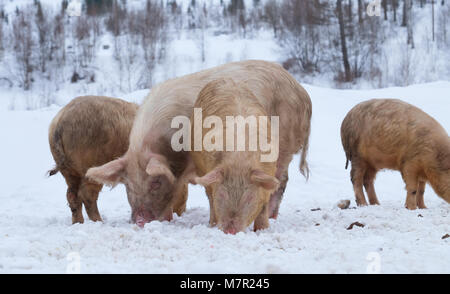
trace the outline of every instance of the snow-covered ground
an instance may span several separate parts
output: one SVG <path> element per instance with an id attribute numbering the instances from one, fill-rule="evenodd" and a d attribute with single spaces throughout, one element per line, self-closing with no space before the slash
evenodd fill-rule
<path id="1" fill-rule="evenodd" d="M 313 120 L 309 161 L 312 174 L 307 183 L 298 171 L 299 158 L 295 157 L 290 167 L 290 177 L 278 220 L 271 220 L 269 229 L 254 233 L 251 229 L 236 235 L 226 235 L 216 228 L 208 227 L 209 208 L 203 188 L 190 186 L 187 212 L 181 217 L 175 216 L 173 222 L 151 222 L 141 229 L 129 222 L 130 210 L 123 185 L 112 190 L 104 188 L 99 199 L 99 206 L 104 222 L 71 225 L 71 214 L 66 202 L 64 179 L 59 175 L 46 179 L 45 172 L 53 166 L 47 138 L 48 125 L 60 106 L 30 111 L 12 111 L 0 109 L 1 159 L 0 226 L 0 273 L 58 273 L 75 272 L 79 269 L 81 273 L 363 273 L 370 272 L 393 273 L 450 273 L 450 238 L 442 239 L 445 234 L 450 233 L 450 205 L 435 195 L 431 188 L 427 187 L 425 198 L 428 209 L 409 211 L 403 208 L 406 194 L 399 172 L 383 172 L 377 177 L 376 186 L 381 205 L 356 209 L 348 170 L 344 170 L 345 158 L 340 142 L 339 127 L 346 113 L 359 102 L 371 98 L 399 98 L 418 106 L 438 120 L 446 130 L 450 131 L 450 82 L 436 82 L 402 88 L 391 88 L 376 90 L 335 90 L 306 85 L 313 101 Z M 352 199 L 351 209 L 341 210 L 335 204 L 341 199 Z M 141 101 L 148 91 L 140 91 L 126 96 L 128 100 Z M 349 225 L 357 221 L 365 225 L 348 230 Z"/>

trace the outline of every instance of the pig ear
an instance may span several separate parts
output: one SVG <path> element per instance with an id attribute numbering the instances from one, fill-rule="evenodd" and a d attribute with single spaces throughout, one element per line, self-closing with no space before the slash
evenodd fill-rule
<path id="1" fill-rule="evenodd" d="M 270 190 L 276 190 L 278 188 L 279 182 L 275 177 L 271 176 L 260 170 L 254 170 L 251 175 L 251 182 L 255 184 L 259 185 L 265 189 Z"/>
<path id="2" fill-rule="evenodd" d="M 195 183 L 206 187 L 214 183 L 221 182 L 223 179 L 222 169 L 221 168 L 217 168 L 212 171 L 208 173 L 201 177 L 196 177 L 194 180 Z"/>
<path id="3" fill-rule="evenodd" d="M 146 170 L 147 174 L 153 177 L 158 176 L 162 176 L 166 177 L 168 181 L 172 184 L 175 182 L 175 177 L 168 167 L 156 158 L 151 158 L 148 164 L 147 165 Z"/>
<path id="4" fill-rule="evenodd" d="M 90 168 L 87 172 L 85 176 L 90 179 L 98 183 L 103 184 L 114 187 L 117 183 L 122 181 L 123 176 L 125 172 L 126 162 L 125 158 L 119 158 L 103 165 L 102 166 Z"/>

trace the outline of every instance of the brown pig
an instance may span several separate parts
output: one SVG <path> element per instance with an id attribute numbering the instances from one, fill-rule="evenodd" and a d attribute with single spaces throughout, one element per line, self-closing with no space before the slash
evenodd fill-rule
<path id="1" fill-rule="evenodd" d="M 226 151 L 225 146 L 231 146 L 235 149 L 234 142 L 238 142 L 238 137 L 245 138 L 245 144 L 250 145 L 250 133 L 257 139 L 257 132 L 262 126 L 267 128 L 266 135 L 271 138 L 270 120 L 266 119 L 269 125 L 261 126 L 261 122 L 257 120 L 260 116 L 267 117 L 267 113 L 258 100 L 243 82 L 237 84 L 231 79 L 220 79 L 209 83 L 202 89 L 194 106 L 195 109 L 201 109 L 202 117 L 209 118 L 213 116 L 222 121 L 221 127 L 214 126 L 219 129 L 212 141 L 223 142 L 222 146 L 216 146 L 210 151 L 203 150 L 191 152 L 196 169 L 196 173 L 200 176 L 195 179 L 196 183 L 205 186 L 210 203 L 210 223 L 215 224 L 226 233 L 234 234 L 243 230 L 254 222 L 254 230 L 263 229 L 269 227 L 269 201 L 271 193 L 278 187 L 279 182 L 275 176 L 277 167 L 276 162 L 278 155 L 272 161 L 262 162 L 260 157 L 261 151 L 256 148 L 252 151 L 244 147 L 242 151 Z M 240 116 L 250 123 L 251 118 L 256 131 L 236 130 L 230 139 L 227 135 L 227 128 L 235 128 L 235 122 L 231 125 L 226 124 L 226 118 Z M 195 119 L 193 114 L 190 119 L 192 128 L 191 134 L 195 134 Z M 208 134 L 208 129 L 202 127 L 202 137 L 205 138 Z M 265 138 L 261 138 L 267 142 L 271 142 Z"/>
<path id="2" fill-rule="evenodd" d="M 281 199 L 287 179 L 287 168 L 293 153 L 303 150 L 299 169 L 305 174 L 308 172 L 306 158 L 310 130 L 311 102 L 307 93 L 281 65 L 270 62 L 254 60 L 230 63 L 166 81 L 153 87 L 146 99 L 139 109 L 131 131 L 129 148 L 123 157 L 99 167 L 88 169 L 87 176 L 97 182 L 112 185 L 121 181 L 127 188 L 128 198 L 132 211 L 132 220 L 141 226 L 153 220 L 170 220 L 174 211 L 180 214 L 185 210 L 187 184 L 195 175 L 195 170 L 189 150 L 175 150 L 172 145 L 172 137 L 180 129 L 172 126 L 174 118 L 182 116 L 189 120 L 194 104 L 201 89 L 208 83 L 216 79 L 231 78 L 236 82 L 245 81 L 256 97 L 270 97 L 263 105 L 270 117 L 274 111 L 288 114 L 290 118 L 280 122 L 280 128 L 286 127 L 282 124 L 295 125 L 296 129 L 290 128 L 279 141 L 285 142 L 287 152 L 280 151 L 277 169 L 277 178 L 281 179 L 280 188 L 271 196 L 270 216 L 276 217 Z"/>
<path id="3" fill-rule="evenodd" d="M 82 205 L 83 203 L 89 218 L 93 221 L 102 221 L 97 205 L 97 201 L 102 185 L 89 180 L 85 176 L 86 171 L 91 167 L 100 165 L 119 157 L 125 153 L 128 147 L 129 135 L 138 106 L 120 99 L 97 96 L 76 97 L 56 114 L 50 125 L 49 132 L 49 141 L 51 152 L 56 163 L 56 167 L 49 172 L 50 177 L 59 171 L 65 179 L 68 187 L 66 196 L 72 213 L 72 223 L 83 223 Z"/>
<path id="4" fill-rule="evenodd" d="M 356 105 L 346 116 L 341 127 L 341 137 L 347 160 L 346 169 L 349 161 L 352 163 L 351 176 L 357 204 L 362 206 L 367 204 L 363 191 L 363 185 L 366 190 L 370 204 L 379 204 L 374 187 L 374 180 L 377 172 L 385 168 L 400 171 L 406 186 L 407 194 L 405 207 L 409 209 L 426 208 L 423 197 L 426 183 L 430 183 L 437 195 L 450 203 L 450 139 L 444 128 L 437 121 L 417 107 L 396 99 L 373 99 Z"/>

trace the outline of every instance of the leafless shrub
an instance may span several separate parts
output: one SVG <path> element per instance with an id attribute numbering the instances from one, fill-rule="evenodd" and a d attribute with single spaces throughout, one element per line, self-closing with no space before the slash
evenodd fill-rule
<path id="1" fill-rule="evenodd" d="M 335 13 L 338 17 L 343 17 L 339 21 L 339 26 L 331 24 L 328 29 L 328 37 L 331 46 L 329 53 L 327 65 L 331 71 L 335 73 L 334 79 L 340 87 L 344 83 L 353 83 L 357 80 L 363 77 L 372 82 L 380 84 L 382 72 L 379 67 L 379 63 L 381 52 L 380 44 L 385 38 L 381 31 L 381 23 L 383 19 L 379 17 L 366 17 L 362 18 L 360 11 L 362 5 L 358 6 L 356 12 L 353 11 L 351 5 L 346 5 L 340 0 L 341 7 L 337 6 Z M 339 9 L 343 10 L 340 13 Z M 358 21 L 351 21 L 357 19 Z"/>
<path id="2" fill-rule="evenodd" d="M 3 8 L 4 7 L 0 6 L 0 61 L 2 60 L 4 48 L 4 35 L 3 31 L 4 19 L 4 13 Z"/>
<path id="3" fill-rule="evenodd" d="M 125 21 L 127 16 L 127 12 L 126 7 L 122 7 L 118 2 L 119 1 L 115 0 L 113 1 L 112 2 L 112 11 L 109 16 L 107 20 L 106 25 L 108 31 L 112 32 L 115 37 L 119 36 L 122 32 L 125 25 Z"/>
<path id="4" fill-rule="evenodd" d="M 348 37 L 349 51 L 349 59 L 351 71 L 351 76 L 353 80 L 361 78 L 363 75 L 368 74 L 366 78 L 370 79 L 379 72 L 378 63 L 381 51 L 380 44 L 383 41 L 384 37 L 381 33 L 381 19 L 376 17 L 365 18 L 363 22 L 357 25 L 350 24 L 350 33 Z"/>
<path id="5" fill-rule="evenodd" d="M 82 15 L 82 16 L 76 18 L 75 22 L 74 37 L 75 44 L 76 48 L 76 59 L 79 66 L 83 67 L 87 67 L 93 60 L 95 56 L 95 47 L 92 38 L 92 34 L 91 23 L 89 20 L 89 16 Z"/>
<path id="6" fill-rule="evenodd" d="M 29 90 L 33 81 L 32 78 L 33 67 L 32 60 L 32 55 L 35 43 L 33 39 L 33 30 L 31 21 L 32 19 L 32 11 L 29 6 L 21 11 L 17 11 L 15 17 L 12 22 L 12 34 L 11 38 L 14 44 L 13 53 L 16 62 L 15 71 L 14 70 L 16 76 L 24 90 Z"/>
<path id="7" fill-rule="evenodd" d="M 174 0 L 170 1 L 168 4 L 170 11 L 169 17 L 169 21 L 173 26 L 178 35 L 178 37 L 181 37 L 181 31 L 183 28 L 184 19 L 184 15 L 182 11 L 182 6 L 177 4 L 178 3 Z"/>
<path id="8" fill-rule="evenodd" d="M 39 68 L 42 73 L 45 73 L 47 69 L 47 64 L 50 59 L 51 61 L 51 36 L 52 24 L 50 21 L 48 10 L 44 11 L 42 7 L 40 2 L 36 2 L 36 6 L 35 23 L 37 31 L 38 38 L 37 39 L 38 51 L 37 49 L 38 55 L 38 62 Z"/>
<path id="9" fill-rule="evenodd" d="M 441 48 L 448 48 L 450 45 L 450 37 L 449 33 L 450 21 L 450 3 L 448 0 L 447 3 L 443 3 L 443 4 L 439 12 L 437 19 L 437 34 L 436 38 L 438 46 Z"/>
<path id="10" fill-rule="evenodd" d="M 263 8 L 260 1 L 258 0 L 254 0 L 253 7 L 248 13 L 249 31 L 249 33 L 253 33 L 254 31 L 258 31 L 262 28 L 264 23 L 263 21 L 264 15 Z"/>
<path id="11" fill-rule="evenodd" d="M 118 85 L 121 90 L 132 91 L 141 88 L 147 88 L 152 85 L 153 77 L 153 72 L 156 64 L 164 58 L 165 54 L 166 34 L 166 19 L 163 8 L 157 1 L 148 0 L 144 10 L 132 10 L 128 11 L 123 8 L 116 7 L 121 12 L 114 15 L 121 15 L 124 19 L 117 23 L 111 16 L 109 19 L 110 24 L 120 23 L 120 34 L 114 36 L 114 57 L 117 63 L 118 69 L 120 71 Z M 114 5 L 112 10 L 116 9 Z"/>
<path id="12" fill-rule="evenodd" d="M 119 88 L 122 90 L 131 91 L 136 89 L 142 67 L 142 62 L 138 61 L 140 45 L 140 37 L 137 33 L 138 31 L 138 25 L 137 12 L 128 12 L 126 20 L 122 28 L 123 34 L 114 38 L 114 57 L 117 62 L 120 73 L 119 76 Z"/>
<path id="13" fill-rule="evenodd" d="M 280 29 L 281 25 L 281 7 L 277 0 L 269 0 L 265 3 L 264 8 L 264 12 L 263 17 L 265 21 L 269 24 L 273 31 L 274 37 L 277 37 L 277 34 Z"/>
<path id="14" fill-rule="evenodd" d="M 145 64 L 145 70 L 142 76 L 142 79 L 140 83 L 140 87 L 150 87 L 152 84 L 152 74 L 157 62 L 163 59 L 165 55 L 166 44 L 167 40 L 167 26 L 166 19 L 163 8 L 157 0 L 147 0 L 145 10 L 139 12 L 137 16 L 138 22 L 140 25 L 139 30 Z"/>
<path id="15" fill-rule="evenodd" d="M 322 25 L 326 24 L 326 18 L 325 9 L 321 9 L 323 4 L 319 1 L 286 0 L 282 2 L 281 11 L 282 31 L 278 35 L 278 39 L 282 47 L 284 48 L 289 59 L 291 59 L 291 63 L 295 62 L 298 71 L 309 74 L 311 73 L 320 72 L 320 66 L 325 55 L 323 50 L 325 45 L 322 43 L 323 39 L 321 36 Z"/>
<path id="16" fill-rule="evenodd" d="M 66 40 L 65 33 L 64 14 L 58 14 L 54 17 L 52 31 L 50 32 L 51 36 L 51 57 L 53 61 L 61 67 L 64 63 L 66 58 L 65 41 Z"/>
<path id="17" fill-rule="evenodd" d="M 61 13 L 55 15 L 52 25 L 51 29 L 48 33 L 50 37 L 50 54 L 49 59 L 53 66 L 51 66 L 49 75 L 50 75 L 56 90 L 58 90 L 60 86 L 64 82 L 65 78 L 64 70 L 66 65 L 66 41 L 65 30 L 64 15 Z"/>
<path id="18" fill-rule="evenodd" d="M 406 45 L 404 50 L 402 50 L 402 53 L 400 62 L 396 77 L 396 84 L 399 85 L 403 86 L 407 86 L 413 83 L 414 82 L 415 74 L 415 65 L 413 62 L 413 57 L 414 53 L 412 48 L 410 46 Z"/>

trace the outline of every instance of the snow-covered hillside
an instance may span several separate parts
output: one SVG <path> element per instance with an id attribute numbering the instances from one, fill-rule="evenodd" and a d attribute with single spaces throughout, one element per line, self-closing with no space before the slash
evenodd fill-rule
<path id="1" fill-rule="evenodd" d="M 339 127 L 346 113 L 359 102 L 371 98 L 399 98 L 418 106 L 438 120 L 446 130 L 450 131 L 450 82 L 436 82 L 407 87 L 360 91 L 352 90 L 336 90 L 305 85 L 313 101 L 313 112 L 311 142 L 309 157 L 311 176 L 307 183 L 298 171 L 299 158 L 295 157 L 290 167 L 290 177 L 278 220 L 270 220 L 270 228 L 256 233 L 249 229 L 236 235 L 226 235 L 216 228 L 208 227 L 209 208 L 204 190 L 197 186 L 190 186 L 187 213 L 169 222 L 151 222 L 141 229 L 129 222 L 130 210 L 123 185 L 111 190 L 105 188 L 100 195 L 99 206 L 104 222 L 71 225 L 71 214 L 65 198 L 66 186 L 61 174 L 47 179 L 45 174 L 54 164 L 48 147 L 47 132 L 49 123 L 60 107 L 56 106 L 30 111 L 16 111 L 0 110 L 0 119 L 2 142 L 0 149 L 2 156 L 0 204 L 0 273 L 62 273 L 71 272 L 92 273 L 374 273 L 450 273 L 450 238 L 442 239 L 444 235 L 450 233 L 450 205 L 439 199 L 428 185 L 424 198 L 429 209 L 409 211 L 403 207 L 406 196 L 403 182 L 398 172 L 380 172 L 375 185 L 381 205 L 356 209 L 348 170 L 344 170 L 345 158 L 340 142 Z M 141 101 L 148 91 L 140 91 L 126 96 L 128 100 Z M 335 204 L 342 199 L 352 200 L 350 209 L 340 210 Z M 347 229 L 353 222 L 360 222 L 366 226 Z"/>
<path id="2" fill-rule="evenodd" d="M 178 0 L 152 1 L 162 4 L 165 24 L 152 52 L 157 55 L 150 67 L 142 51 L 149 46 L 140 44 L 142 36 L 134 31 L 139 29 L 129 24 L 136 17 L 133 13 L 145 11 L 147 0 L 115 1 L 125 7 L 128 14 L 124 17 L 112 17 L 111 12 L 93 16 L 84 11 L 81 17 L 69 17 L 61 8 L 63 1 L 45 0 L 0 0 L 0 107 L 19 110 L 46 107 L 52 104 L 63 105 L 77 95 L 94 94 L 120 97 L 138 89 L 142 89 L 171 78 L 228 62 L 249 59 L 262 59 L 284 63 L 299 80 L 318 86 L 360 89 L 408 85 L 447 79 L 450 74 L 450 38 L 448 34 L 450 19 L 450 1 L 445 1 L 435 5 L 435 41 L 432 40 L 431 1 L 415 1 L 412 10 L 413 21 L 414 49 L 406 43 L 407 36 L 406 27 L 401 25 L 404 1 L 397 1 L 394 21 L 393 1 L 389 1 L 388 19 L 364 16 L 365 28 L 357 27 L 357 1 L 343 1 L 350 13 L 346 20 L 350 65 L 360 71 L 359 76 L 349 83 L 344 83 L 339 79 L 342 68 L 342 63 L 335 10 L 336 1 L 328 0 L 315 1 L 326 5 L 317 12 L 324 19 L 320 25 L 310 27 L 305 31 L 313 33 L 303 35 L 299 32 L 291 32 L 280 23 L 290 18 L 281 14 L 287 8 L 270 9 L 267 3 L 287 4 L 288 0 L 245 0 L 242 18 L 230 15 L 230 3 L 243 2 L 227 0 Z M 21 29 L 14 30 L 14 23 L 19 19 L 20 13 L 25 13 L 24 21 L 28 21 L 31 30 L 29 50 L 23 49 Z M 48 26 L 46 36 L 54 36 L 48 40 L 40 40 L 36 17 L 38 1 L 44 13 L 42 27 Z M 304 58 L 317 64 L 317 69 L 310 71 L 298 69 L 298 61 L 291 61 Z M 270 22 L 271 14 L 278 21 L 279 31 L 285 31 L 286 36 L 274 35 Z M 117 21 L 122 31 L 114 36 L 108 23 L 111 19 Z M 25 91 L 24 74 L 30 81 L 29 90 Z M 42 72 L 40 64 L 47 61 L 47 69 Z M 308 1 L 291 0 L 299 5 Z M 23 62 L 28 56 L 30 65 Z M 56 30 L 58 23 L 63 29 Z M 179 3 L 172 9 L 172 3 Z M 71 82 L 75 74 L 78 78 Z"/>

